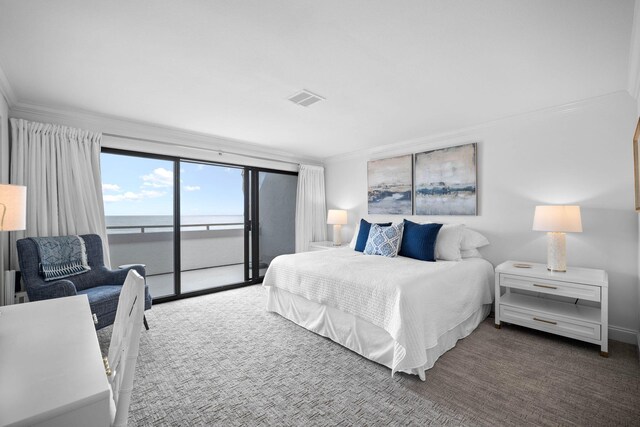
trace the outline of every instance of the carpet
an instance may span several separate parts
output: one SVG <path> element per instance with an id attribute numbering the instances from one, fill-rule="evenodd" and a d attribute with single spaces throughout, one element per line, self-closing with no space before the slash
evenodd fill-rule
<path id="1" fill-rule="evenodd" d="M 636 425 L 640 422 L 640 368 L 634 346 L 611 341 L 609 358 L 600 358 L 597 346 L 507 325 L 496 331 L 490 318 L 438 360 L 423 383 L 415 376 L 397 374 L 392 379 L 389 369 L 366 359 L 277 315 L 264 310 L 266 296 L 261 285 L 242 288 L 158 305 L 146 313 L 151 329 L 142 333 L 129 419 L 130 426 L 266 425 L 271 426 L 329 425 Z M 103 353 L 107 351 L 111 328 L 105 328 L 97 333 Z"/>

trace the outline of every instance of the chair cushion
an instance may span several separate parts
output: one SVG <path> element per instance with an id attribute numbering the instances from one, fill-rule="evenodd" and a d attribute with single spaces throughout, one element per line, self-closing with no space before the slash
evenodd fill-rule
<path id="1" fill-rule="evenodd" d="M 98 317 L 98 323 L 96 327 L 97 330 L 101 329 L 112 324 L 115 318 L 120 294 L 122 287 L 121 285 L 104 285 L 77 291 L 78 294 L 86 294 L 89 301 L 91 312 Z M 145 294 L 144 309 L 147 310 L 151 308 L 152 304 L 152 299 L 150 295 L 148 285 L 145 284 Z"/>
<path id="2" fill-rule="evenodd" d="M 92 313 L 95 313 L 99 318 L 102 313 L 116 312 L 120 293 L 122 286 L 118 285 L 107 285 L 103 286 L 99 286 L 78 291 L 77 294 L 85 294 L 87 295 Z"/>

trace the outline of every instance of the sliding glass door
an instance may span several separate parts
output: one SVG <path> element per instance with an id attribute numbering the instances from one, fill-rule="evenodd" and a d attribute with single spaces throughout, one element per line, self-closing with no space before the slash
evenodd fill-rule
<path id="1" fill-rule="evenodd" d="M 175 296 L 174 257 L 175 242 L 174 229 L 175 224 L 174 209 L 175 202 L 174 189 L 175 162 L 163 158 L 134 156 L 108 152 L 103 152 L 101 156 L 101 167 L 104 204 L 112 267 L 116 269 L 119 265 L 136 264 L 144 264 L 152 298 Z"/>
<path id="2" fill-rule="evenodd" d="M 156 301 L 160 301 L 205 293 L 259 282 L 271 261 L 278 255 L 294 252 L 295 201 L 297 182 L 297 173 L 286 172 L 184 159 L 105 149 L 102 154 L 103 191 L 109 238 L 112 267 L 127 264 L 145 264 L 151 293 Z"/>
<path id="3" fill-rule="evenodd" d="M 244 241 L 245 224 L 244 193 L 244 168 L 185 161 L 180 161 L 181 186 L 180 191 L 180 214 L 181 276 L 180 281 L 182 293 L 195 292 L 245 282 L 245 264 Z"/>
<path id="4" fill-rule="evenodd" d="M 259 232 L 258 247 L 259 266 L 258 275 L 262 278 L 272 260 L 279 255 L 295 252 L 295 215 L 297 184 L 297 175 L 274 172 L 258 171 L 258 191 L 257 200 Z"/>

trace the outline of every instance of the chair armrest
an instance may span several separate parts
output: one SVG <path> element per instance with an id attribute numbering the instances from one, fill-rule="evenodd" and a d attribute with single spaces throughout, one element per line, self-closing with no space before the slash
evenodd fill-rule
<path id="1" fill-rule="evenodd" d="M 78 295 L 75 285 L 71 281 L 62 279 L 54 282 L 42 282 L 41 284 L 29 286 L 28 291 L 29 300 L 34 301 Z"/>

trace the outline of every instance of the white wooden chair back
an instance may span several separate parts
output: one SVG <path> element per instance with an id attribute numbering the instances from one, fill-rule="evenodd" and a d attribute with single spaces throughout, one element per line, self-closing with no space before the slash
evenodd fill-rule
<path id="1" fill-rule="evenodd" d="M 139 348 L 139 343 L 144 314 L 144 280 L 135 270 L 130 270 L 122 287 L 119 299 L 109 348 L 107 372 L 112 391 L 114 405 L 112 405 L 112 426 L 126 426 L 127 422 L 135 369 Z"/>

